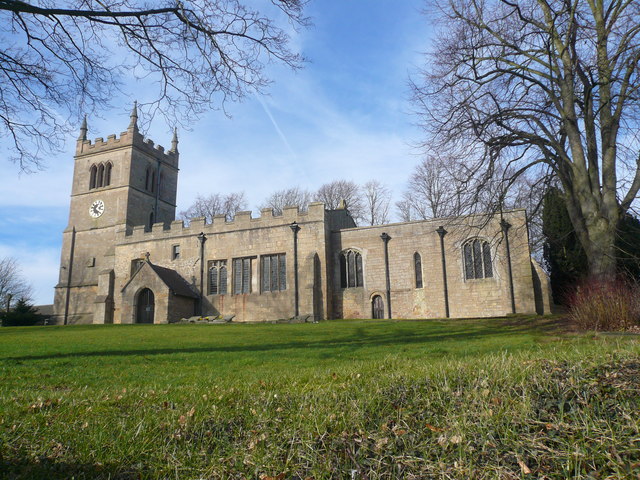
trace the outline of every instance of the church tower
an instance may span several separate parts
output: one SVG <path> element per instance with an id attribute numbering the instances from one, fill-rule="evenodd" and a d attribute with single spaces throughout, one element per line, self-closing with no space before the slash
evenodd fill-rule
<path id="1" fill-rule="evenodd" d="M 99 137 L 93 143 L 87 139 L 87 121 L 83 121 L 77 141 L 68 227 L 64 230 L 59 280 L 55 288 L 54 311 L 57 323 L 110 323 L 113 317 L 114 259 L 115 245 L 120 235 L 135 226 L 145 225 L 148 229 L 155 223 L 171 223 L 175 217 L 179 154 L 176 131 L 169 151 L 142 137 L 138 129 L 137 107 L 134 103 L 128 128 L 118 137 L 109 134 L 106 141 Z"/>

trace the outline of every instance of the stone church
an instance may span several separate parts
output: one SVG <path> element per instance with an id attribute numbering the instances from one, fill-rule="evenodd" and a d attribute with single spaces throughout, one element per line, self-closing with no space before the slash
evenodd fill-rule
<path id="1" fill-rule="evenodd" d="M 286 319 L 385 318 L 451 318 L 503 316 L 515 313 L 548 313 L 550 305 L 548 283 L 542 270 L 531 260 L 525 210 L 505 211 L 501 218 L 480 215 L 362 227 L 357 227 L 346 206 L 328 211 L 322 203 L 311 203 L 305 212 L 295 207 L 285 208 L 281 216 L 265 208 L 256 218 L 249 212 L 238 212 L 232 222 L 220 215 L 208 223 L 202 218 L 191 219 L 188 226 L 175 218 L 179 165 L 178 141 L 175 133 L 169 151 L 142 136 L 137 127 L 137 112 L 134 106 L 128 129 L 120 134 L 87 141 L 87 124 L 83 122 L 77 142 L 68 228 L 64 229 L 59 281 L 55 288 L 55 323 L 168 323 L 195 316 L 214 316 L 240 322 Z"/>

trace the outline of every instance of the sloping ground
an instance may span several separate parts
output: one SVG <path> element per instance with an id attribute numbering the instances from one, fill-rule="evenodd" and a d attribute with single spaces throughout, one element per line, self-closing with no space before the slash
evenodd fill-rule
<path id="1" fill-rule="evenodd" d="M 457 478 L 461 479 L 570 478 L 637 479 L 640 474 L 640 345 L 636 337 L 598 337 L 568 334 L 556 319 L 514 318 L 489 321 L 388 322 L 345 321 L 311 325 L 131 326 L 4 329 L 0 331 L 0 478 L 275 478 L 279 479 L 362 478 Z"/>

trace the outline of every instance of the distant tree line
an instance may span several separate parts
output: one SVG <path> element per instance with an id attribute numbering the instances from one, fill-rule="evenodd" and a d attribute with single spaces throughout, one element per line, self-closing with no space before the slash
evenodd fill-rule
<path id="1" fill-rule="evenodd" d="M 306 210 L 311 202 L 324 202 L 326 209 L 337 209 L 343 200 L 353 219 L 360 225 L 378 225 L 388 223 L 390 219 L 390 213 L 391 191 L 383 184 L 375 179 L 360 185 L 352 181 L 344 180 L 337 180 L 322 185 L 315 193 L 299 187 L 294 187 L 275 191 L 257 206 L 258 210 L 271 209 L 275 215 L 281 215 L 284 208 L 290 206 L 296 206 L 302 210 Z M 209 222 L 217 215 L 224 215 L 229 220 L 233 218 L 238 211 L 246 210 L 248 206 L 244 192 L 237 192 L 228 194 L 217 193 L 206 196 L 198 195 L 194 203 L 188 208 L 179 213 L 179 218 L 186 220 L 197 217 L 205 217 Z"/>
<path id="2" fill-rule="evenodd" d="M 4 326 L 23 326 L 32 325 L 41 320 L 42 316 L 38 314 L 36 309 L 31 305 L 32 287 L 24 277 L 21 272 L 18 261 L 14 258 L 8 257 L 0 258 L 0 323 Z"/>

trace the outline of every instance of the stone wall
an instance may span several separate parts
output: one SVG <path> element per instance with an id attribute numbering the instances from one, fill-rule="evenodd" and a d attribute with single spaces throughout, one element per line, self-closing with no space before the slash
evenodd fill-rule
<path id="1" fill-rule="evenodd" d="M 386 316 L 388 302 L 386 285 L 383 232 L 391 236 L 388 246 L 392 318 L 434 318 L 446 316 L 445 295 L 440 238 L 436 230 L 441 224 L 448 232 L 444 237 L 449 309 L 449 317 L 468 317 L 500 316 L 512 313 L 505 239 L 498 219 L 484 216 L 444 219 L 348 229 L 332 232 L 333 253 L 330 260 L 333 267 L 334 302 L 336 318 L 371 318 L 372 298 L 378 294 L 384 299 Z M 505 218 L 512 226 L 509 233 L 516 313 L 535 313 L 535 307 L 526 222 L 524 210 L 505 213 Z M 487 241 L 491 247 L 493 274 L 490 278 L 465 279 L 462 249 L 463 243 L 473 237 Z M 360 252 L 363 260 L 364 283 L 362 287 L 340 288 L 340 252 L 349 249 Z M 414 258 L 416 251 L 421 256 L 423 287 L 416 288 Z"/>
<path id="2" fill-rule="evenodd" d="M 99 285 L 100 273 L 113 270 L 115 262 L 115 247 L 122 225 L 142 225 L 148 222 L 150 211 L 156 211 L 155 219 L 169 224 L 174 218 L 179 154 L 173 151 L 165 152 L 163 147 L 155 145 L 138 133 L 137 127 L 134 121 L 120 137 L 109 135 L 106 141 L 99 137 L 93 142 L 86 140 L 86 128 L 82 129 L 76 148 L 68 225 L 63 234 L 59 279 L 54 298 L 54 318 L 57 323 L 64 322 L 68 290 L 69 294 L 68 323 L 103 323 L 113 321 L 113 291 L 104 292 Z M 163 174 L 164 185 L 160 195 L 144 190 L 144 175 L 149 164 Z M 90 188 L 91 166 L 112 165 L 109 185 Z M 90 206 L 97 200 L 102 200 L 105 209 L 97 218 L 89 214 Z M 71 246 L 74 228 L 76 232 L 75 245 L 72 257 Z"/>
<path id="3" fill-rule="evenodd" d="M 298 263 L 299 313 L 326 318 L 328 307 L 325 237 L 325 213 L 323 204 L 317 203 L 309 206 L 308 212 L 301 212 L 296 208 L 286 208 L 281 216 L 274 216 L 270 210 L 264 210 L 259 218 L 252 218 L 250 212 L 239 212 L 231 223 L 219 217 L 210 224 L 205 223 L 204 219 L 193 219 L 188 227 L 180 221 L 174 222 L 167 228 L 161 223 L 155 224 L 151 232 L 146 232 L 141 226 L 130 229 L 122 224 L 115 259 L 115 306 L 114 319 L 116 323 L 128 321 L 133 311 L 124 305 L 126 300 L 120 291 L 131 276 L 131 262 L 144 257 L 147 252 L 151 261 L 155 264 L 177 271 L 196 291 L 200 291 L 200 243 L 198 236 L 202 231 L 206 236 L 204 247 L 204 290 L 203 315 L 235 315 L 234 321 L 257 321 L 290 318 L 294 316 L 294 265 L 293 232 L 290 226 L 293 222 L 299 224 L 298 241 Z M 286 290 L 264 293 L 261 288 L 260 256 L 273 254 L 286 254 Z M 227 260 L 227 295 L 208 295 L 208 263 L 215 260 Z M 251 258 L 251 293 L 233 294 L 233 258 Z M 173 246 L 179 246 L 180 253 L 179 258 L 173 259 Z M 171 317 L 168 321 L 175 321 L 179 319 Z"/>

